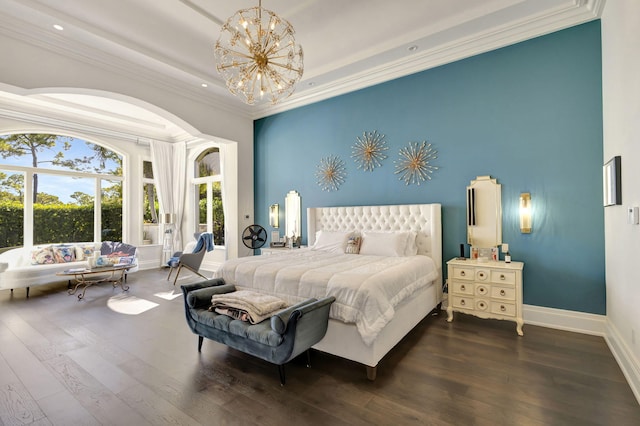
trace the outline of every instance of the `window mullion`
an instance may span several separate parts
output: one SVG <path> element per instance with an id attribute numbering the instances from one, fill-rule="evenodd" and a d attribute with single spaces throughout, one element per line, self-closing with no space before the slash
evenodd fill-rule
<path id="1" fill-rule="evenodd" d="M 98 242 L 102 241 L 102 226 L 101 224 L 102 218 L 101 211 L 102 213 L 101 204 L 102 197 L 101 188 L 101 178 L 95 178 L 95 186 L 94 209 L 94 241 Z"/>
<path id="2" fill-rule="evenodd" d="M 34 213 L 33 209 L 34 205 L 33 200 L 33 178 L 34 172 L 29 170 L 24 172 L 24 181 L 23 220 L 23 244 L 25 247 L 29 247 L 33 246 L 34 240 Z"/>

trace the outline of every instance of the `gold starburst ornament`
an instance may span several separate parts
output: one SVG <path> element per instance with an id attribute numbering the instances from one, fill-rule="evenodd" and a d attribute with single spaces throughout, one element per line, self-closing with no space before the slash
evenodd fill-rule
<path id="1" fill-rule="evenodd" d="M 432 165 L 431 161 L 437 158 L 437 152 L 433 149 L 431 144 L 424 141 L 422 143 L 418 142 L 410 142 L 408 146 L 400 149 L 399 153 L 400 159 L 395 162 L 396 174 L 400 175 L 399 179 L 405 182 L 406 185 L 413 184 L 419 185 L 426 180 L 431 180 L 431 173 L 439 168 Z"/>
<path id="2" fill-rule="evenodd" d="M 346 177 L 346 171 L 344 163 L 339 157 L 333 155 L 328 157 L 322 158 L 317 168 L 316 176 L 318 180 L 317 182 L 323 191 L 337 191 L 344 182 Z"/>
<path id="3" fill-rule="evenodd" d="M 376 131 L 371 132 L 364 132 L 362 137 L 357 137 L 357 142 L 352 147 L 352 157 L 356 163 L 358 169 L 362 169 L 365 171 L 372 171 L 376 167 L 380 167 L 382 161 L 388 157 L 383 152 L 389 149 L 388 148 L 384 139 L 384 135 L 380 134 Z"/>

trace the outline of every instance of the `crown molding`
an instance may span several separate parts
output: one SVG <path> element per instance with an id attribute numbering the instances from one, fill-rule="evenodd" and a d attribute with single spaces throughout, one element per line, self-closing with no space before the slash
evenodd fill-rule
<path id="1" fill-rule="evenodd" d="M 606 0 L 577 0 L 574 5 L 554 10 L 525 21 L 519 21 L 462 39 L 414 55 L 336 80 L 315 89 L 308 89 L 299 93 L 294 92 L 290 98 L 276 105 L 255 106 L 252 116 L 254 120 L 338 96 L 433 68 L 551 33 L 600 18 Z"/>
<path id="2" fill-rule="evenodd" d="M 0 15 L 0 33 L 6 36 L 89 65 L 98 67 L 114 74 L 231 114 L 250 119 L 257 119 L 324 100 L 500 48 L 599 18 L 605 5 L 605 0 L 574 0 L 565 6 L 550 9 L 541 14 L 513 22 L 408 56 L 402 59 L 337 78 L 316 87 L 300 89 L 289 98 L 276 105 L 266 105 L 247 106 L 228 92 L 223 81 L 207 76 L 138 46 L 129 45 L 127 41 L 109 34 L 95 33 L 95 29 L 87 28 L 84 23 L 75 21 L 71 22 L 86 40 L 98 41 L 99 49 L 84 42 L 57 35 L 14 16 Z M 39 13 L 52 14 L 52 9 L 30 0 L 25 0 L 28 7 L 36 8 Z M 206 90 L 199 86 L 204 80 L 210 85 Z M 190 0 L 179 0 L 185 5 L 193 8 Z M 335 73 L 344 72 L 346 68 Z"/>
<path id="3" fill-rule="evenodd" d="M 251 112 L 249 108 L 231 95 L 227 95 L 227 88 L 216 81 L 207 80 L 210 86 L 207 91 L 199 87 L 204 78 L 196 77 L 184 70 L 175 68 L 164 63 L 160 63 L 149 57 L 149 61 L 162 68 L 162 72 L 128 60 L 123 57 L 114 55 L 104 50 L 99 50 L 86 44 L 60 37 L 52 37 L 50 32 L 21 20 L 0 15 L 0 34 L 18 41 L 26 43 L 73 60 L 99 68 L 142 84 L 151 86 L 158 90 L 167 92 L 216 109 L 222 110 L 241 117 L 251 118 Z M 194 83 L 185 83 L 188 78 Z"/>

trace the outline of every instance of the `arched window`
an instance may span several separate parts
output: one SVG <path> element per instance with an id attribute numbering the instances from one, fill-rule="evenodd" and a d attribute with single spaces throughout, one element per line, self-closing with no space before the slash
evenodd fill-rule
<path id="1" fill-rule="evenodd" d="M 0 248 L 25 245 L 67 242 L 122 240 L 122 156 L 102 146 L 76 138 L 49 134 L 13 134 L 0 136 Z"/>
<path id="2" fill-rule="evenodd" d="M 198 222 L 198 232 L 209 232 L 213 233 L 215 244 L 222 246 L 225 244 L 224 231 L 224 220 L 222 190 L 222 179 L 220 157 L 220 152 L 219 148 L 215 147 L 204 151 L 197 157 L 194 165 L 195 169 L 194 188 L 196 196 L 197 205 L 194 211 L 197 212 L 196 224 Z"/>

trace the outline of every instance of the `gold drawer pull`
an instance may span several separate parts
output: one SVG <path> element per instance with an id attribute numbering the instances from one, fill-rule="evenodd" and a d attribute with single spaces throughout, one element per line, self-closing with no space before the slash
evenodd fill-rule
<path id="1" fill-rule="evenodd" d="M 505 296 L 506 294 L 507 293 L 503 290 L 500 290 L 500 294 L 501 296 Z"/>
<path id="2" fill-rule="evenodd" d="M 461 271 L 460 274 L 460 276 L 465 276 L 465 271 Z"/>
<path id="3" fill-rule="evenodd" d="M 485 308 L 485 305 L 482 301 L 479 305 L 480 308 L 483 309 Z"/>
<path id="4" fill-rule="evenodd" d="M 485 276 L 486 275 L 482 272 L 481 272 L 477 275 L 481 278 L 484 278 Z"/>
<path id="5" fill-rule="evenodd" d="M 478 289 L 478 293 L 481 294 L 485 294 L 486 292 L 486 288 L 482 287 L 479 287 Z"/>
<path id="6" fill-rule="evenodd" d="M 460 304 L 464 306 L 465 304 L 465 300 L 463 298 L 460 303 L 462 303 Z"/>
<path id="7" fill-rule="evenodd" d="M 460 288 L 461 291 L 465 291 L 466 288 L 465 285 L 461 285 Z"/>
<path id="8" fill-rule="evenodd" d="M 504 274 L 501 274 L 500 277 L 501 280 L 505 280 L 506 278 Z"/>
<path id="9" fill-rule="evenodd" d="M 506 312 L 506 307 L 503 305 L 501 305 L 500 308 L 500 310 L 504 312 L 505 310 Z"/>

